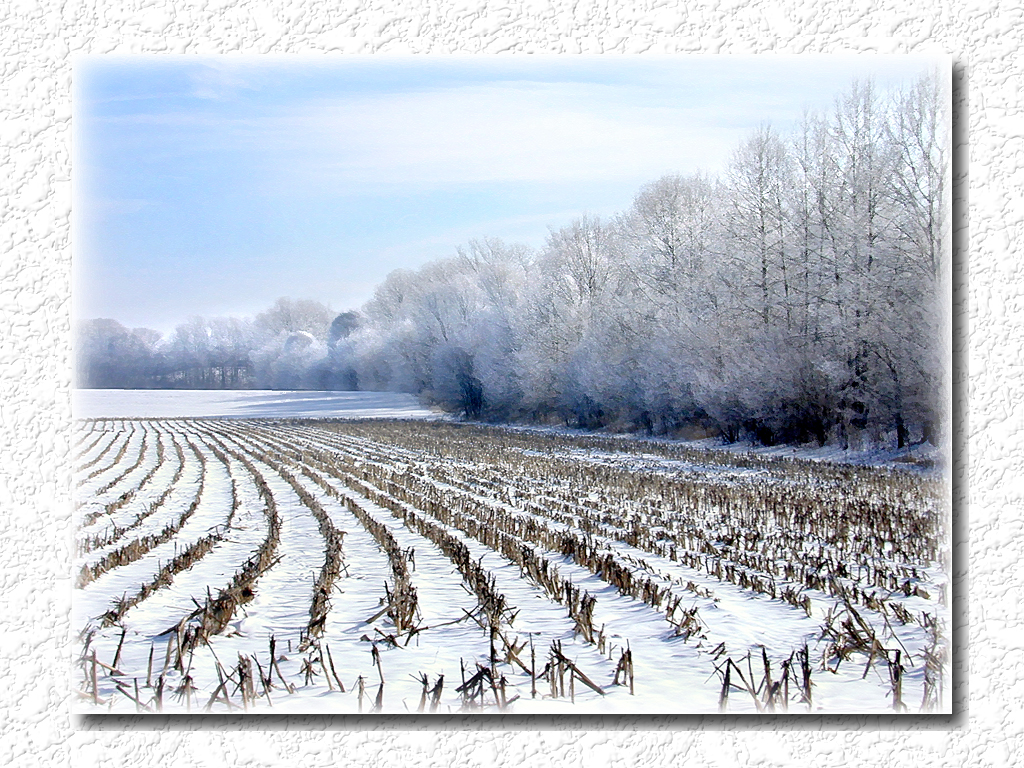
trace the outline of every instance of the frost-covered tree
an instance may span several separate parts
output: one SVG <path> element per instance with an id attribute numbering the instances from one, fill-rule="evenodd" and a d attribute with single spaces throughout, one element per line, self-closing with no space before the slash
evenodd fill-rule
<path id="1" fill-rule="evenodd" d="M 253 321 L 253 326 L 264 340 L 279 338 L 295 332 L 309 333 L 315 340 L 326 341 L 336 313 L 322 303 L 312 300 L 281 297 L 271 307 L 256 315 Z"/>
<path id="2" fill-rule="evenodd" d="M 256 384 L 258 388 L 285 390 L 316 389 L 322 388 L 322 363 L 327 353 L 326 345 L 308 332 L 299 330 L 278 336 L 254 353 Z"/>
<path id="3" fill-rule="evenodd" d="M 252 324 L 243 319 L 232 317 L 216 317 L 207 321 L 209 340 L 209 362 L 211 369 L 210 385 L 225 389 L 245 388 L 253 384 L 252 367 L 252 351 L 254 346 L 255 334 Z"/>
<path id="4" fill-rule="evenodd" d="M 212 354 L 209 324 L 205 318 L 194 316 L 184 323 L 177 326 L 170 338 L 165 351 L 170 363 L 169 377 L 173 386 L 194 389 L 204 389 L 213 387 L 217 378 L 212 369 Z"/>
<path id="5" fill-rule="evenodd" d="M 160 361 L 157 346 L 160 336 L 159 332 L 146 328 L 128 329 L 113 319 L 97 319 L 83 322 L 78 328 L 76 334 L 76 385 L 83 388 L 143 388 L 148 386 L 159 369 Z"/>
<path id="6" fill-rule="evenodd" d="M 786 145 L 775 130 L 766 125 L 758 128 L 734 153 L 729 169 L 726 223 L 726 253 L 729 259 L 741 261 L 742 267 L 737 271 L 744 278 L 732 288 L 740 307 L 764 330 L 783 323 L 787 329 L 792 328 L 792 313 L 791 309 L 793 270 L 789 233 L 790 218 L 784 191 L 791 186 L 792 165 Z"/>

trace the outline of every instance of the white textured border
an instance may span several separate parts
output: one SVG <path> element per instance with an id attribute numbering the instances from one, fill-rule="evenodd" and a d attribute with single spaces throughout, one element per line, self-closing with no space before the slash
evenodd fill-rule
<path id="1" fill-rule="evenodd" d="M 774 3 L 740 0 L 704 4 L 693 0 L 526 0 L 522 2 L 355 0 L 167 2 L 163 0 L 8 0 L 0 10 L 3 76 L 0 80 L 0 271 L 0 388 L 0 530 L 2 559 L 0 689 L 6 714 L 0 726 L 0 762 L 7 765 L 118 765 L 257 766 L 363 764 L 578 766 L 687 764 L 694 765 L 961 766 L 1023 764 L 1020 708 L 1021 484 L 1020 439 L 1024 422 L 1018 382 L 1022 359 L 1020 267 L 1024 178 L 1020 123 L 1022 32 L 1017 4 L 841 0 Z M 958 116 L 958 142 L 971 141 L 970 205 L 961 186 L 954 336 L 959 431 L 956 488 L 960 629 L 954 700 L 960 714 L 948 718 L 796 720 L 666 718 L 535 720 L 331 720 L 311 718 L 256 720 L 72 720 L 69 703 L 70 504 L 68 491 L 70 226 L 70 57 L 77 53 L 272 53 L 541 52 L 557 53 L 712 52 L 904 52 L 952 54 L 959 72 L 957 98 L 971 106 Z M 965 152 L 957 174 L 967 177 Z M 971 222 L 970 260 L 965 227 Z"/>

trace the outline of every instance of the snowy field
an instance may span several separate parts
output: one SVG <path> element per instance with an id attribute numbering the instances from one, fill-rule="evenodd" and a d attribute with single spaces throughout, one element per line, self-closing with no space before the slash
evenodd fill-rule
<path id="1" fill-rule="evenodd" d="M 76 419 L 103 418 L 189 418 L 210 417 L 233 418 L 438 418 L 438 413 L 422 407 L 413 395 L 385 392 L 338 392 L 243 390 L 118 390 L 80 389 L 73 392 L 73 413 Z"/>
<path id="2" fill-rule="evenodd" d="M 75 449 L 77 543 L 74 618 L 80 640 L 75 682 L 80 712 L 509 712 L 518 713 L 889 712 L 949 711 L 946 646 L 948 604 L 942 480 L 910 471 L 728 453 L 591 436 L 512 431 L 443 421 L 321 420 L 382 410 L 427 417 L 430 413 L 396 396 L 338 394 L 329 410 L 321 393 L 231 393 L 222 400 L 192 397 L 176 401 L 191 417 L 242 404 L 258 416 L 297 416 L 310 407 L 320 419 L 303 423 L 234 418 L 134 419 L 130 416 L 78 422 Z M 134 393 L 96 393 L 78 413 L 100 413 L 112 403 L 142 408 Z"/>

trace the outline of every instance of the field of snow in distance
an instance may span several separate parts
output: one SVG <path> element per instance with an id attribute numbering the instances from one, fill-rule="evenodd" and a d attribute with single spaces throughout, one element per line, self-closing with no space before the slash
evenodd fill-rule
<path id="1" fill-rule="evenodd" d="M 79 389 L 72 392 L 73 416 L 78 419 L 93 418 L 197 418 L 201 417 L 236 418 L 441 418 L 443 414 L 420 405 L 414 396 L 401 393 L 371 392 L 283 391 L 255 390 L 121 390 Z"/>

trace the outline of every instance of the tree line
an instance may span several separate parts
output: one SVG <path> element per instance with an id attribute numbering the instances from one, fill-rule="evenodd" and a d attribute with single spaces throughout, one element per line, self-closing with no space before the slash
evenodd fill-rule
<path id="1" fill-rule="evenodd" d="M 94 321 L 83 345 L 84 386 L 139 386 L 352 388 L 406 391 L 468 418 L 558 423 L 590 429 L 610 427 L 661 434 L 707 434 L 765 442 L 889 442 L 900 446 L 933 438 L 942 421 L 941 393 L 947 385 L 942 335 L 948 262 L 949 126 L 944 87 L 935 75 L 883 94 L 870 81 L 853 84 L 826 114 L 806 114 L 798 127 L 785 135 L 764 124 L 741 142 L 723 174 L 669 175 L 641 187 L 628 210 L 607 219 L 585 215 L 550 233 L 541 250 L 490 239 L 469 242 L 451 257 L 389 274 L 362 309 L 335 317 L 321 304 L 283 300 L 251 321 L 194 319 L 161 342 L 148 331 L 104 330 Z"/>
<path id="2" fill-rule="evenodd" d="M 113 319 L 86 320 L 78 327 L 76 340 L 77 386 L 85 388 L 233 389 L 290 389 L 341 390 L 357 388 L 354 371 L 334 353 L 340 341 L 352 333 L 359 319 L 356 312 L 338 314 L 317 301 L 282 298 L 253 318 L 222 317 L 206 318 L 197 316 L 178 326 L 166 339 L 159 332 L 145 328 L 129 329 Z"/>

